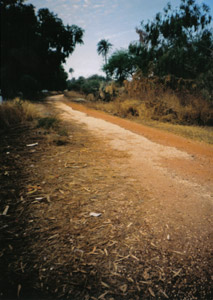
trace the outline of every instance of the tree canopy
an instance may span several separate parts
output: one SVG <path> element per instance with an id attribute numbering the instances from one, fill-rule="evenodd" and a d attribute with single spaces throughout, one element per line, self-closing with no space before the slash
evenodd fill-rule
<path id="1" fill-rule="evenodd" d="M 126 50 L 116 50 L 111 56 L 108 61 L 103 67 L 103 71 L 104 71 L 111 76 L 116 80 L 121 83 L 131 75 L 134 73 L 135 69 L 135 67 L 133 63 L 132 64 L 132 59 L 128 51 Z"/>
<path id="2" fill-rule="evenodd" d="M 67 76 L 62 65 L 68 57 L 74 51 L 76 44 L 83 44 L 83 30 L 79 27 L 75 25 L 64 25 L 61 19 L 57 17 L 54 13 L 49 11 L 47 8 L 41 9 L 36 14 L 34 6 L 30 4 L 26 4 L 21 0 L 0 0 L 1 10 L 1 86 L 4 97 L 12 97 L 21 92 L 28 97 L 43 89 L 53 90 L 54 89 L 65 89 Z"/>
<path id="3" fill-rule="evenodd" d="M 169 75 L 187 80 L 192 80 L 196 81 L 197 85 L 200 89 L 208 89 L 209 98 L 212 99 L 213 95 L 213 30 L 211 26 L 212 17 L 208 6 L 204 4 L 198 5 L 195 0 L 181 0 L 179 7 L 174 8 L 169 4 L 165 7 L 163 13 L 157 13 L 154 19 L 146 23 L 142 22 L 140 28 L 136 28 L 136 31 L 139 35 L 139 41 L 130 44 L 127 51 L 115 52 L 109 59 L 108 63 L 104 65 L 104 70 L 109 72 L 116 79 L 120 81 L 133 71 L 138 69 L 142 71 L 143 76 L 148 76 L 153 75 L 161 77 Z M 120 59 L 125 57 L 127 59 Z"/>
<path id="4" fill-rule="evenodd" d="M 165 8 L 163 14 L 158 13 L 153 21 L 151 21 L 146 24 L 141 23 L 142 29 L 146 36 L 144 43 L 136 46 L 139 48 L 138 52 L 144 67 L 144 63 L 150 64 L 151 61 L 155 73 L 161 76 L 169 74 L 184 78 L 196 78 L 197 74 L 205 72 L 209 69 L 209 64 L 212 60 L 213 49 L 212 38 L 212 33 L 209 26 L 211 22 L 211 16 L 209 13 L 209 8 L 203 3 L 200 7 L 195 0 L 181 0 L 180 6 L 174 10 L 169 3 Z M 130 50 L 134 53 L 135 49 L 131 45 Z M 149 71 L 148 65 L 145 69 L 145 71 Z M 140 62 L 137 61 L 140 67 Z"/>
<path id="5" fill-rule="evenodd" d="M 87 78 L 83 78 L 85 77 L 81 76 L 77 79 L 73 78 L 72 79 L 68 81 L 68 89 L 71 90 L 82 92 L 86 94 L 93 94 L 95 95 L 99 90 L 100 85 L 104 82 L 106 81 L 105 77 L 95 74 L 90 76 Z"/>
<path id="6" fill-rule="evenodd" d="M 97 45 L 97 50 L 98 54 L 103 56 L 105 61 L 105 65 L 107 62 L 107 56 L 109 52 L 113 45 L 107 40 L 103 39 L 99 41 Z"/>

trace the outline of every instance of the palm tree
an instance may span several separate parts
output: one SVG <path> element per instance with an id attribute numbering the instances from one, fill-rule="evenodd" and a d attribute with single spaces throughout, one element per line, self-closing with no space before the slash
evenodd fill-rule
<path id="1" fill-rule="evenodd" d="M 109 52 L 109 51 L 113 45 L 107 40 L 103 39 L 99 41 L 97 45 L 97 49 L 98 55 L 102 55 L 104 57 L 105 63 L 106 65 L 107 61 L 107 56 Z"/>
<path id="2" fill-rule="evenodd" d="M 70 67 L 69 72 L 71 75 L 72 78 L 72 75 L 74 71 L 74 70 L 75 69 L 71 68 Z"/>

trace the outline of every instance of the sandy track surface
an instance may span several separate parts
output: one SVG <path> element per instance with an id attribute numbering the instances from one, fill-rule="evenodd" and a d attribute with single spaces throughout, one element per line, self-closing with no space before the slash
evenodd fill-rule
<path id="1" fill-rule="evenodd" d="M 71 119 L 76 121 L 80 124 L 84 124 L 85 128 L 102 140 L 108 143 L 109 147 L 124 152 L 126 155 L 123 161 L 120 171 L 134 179 L 140 187 L 146 190 L 150 197 L 149 201 L 145 201 L 143 208 L 146 213 L 146 222 L 153 232 L 153 243 L 171 251 L 189 254 L 190 255 L 197 251 L 205 253 L 205 251 L 213 247 L 212 223 L 213 201 L 213 150 L 212 146 L 202 143 L 191 141 L 184 138 L 140 125 L 112 116 L 108 116 L 104 113 L 91 110 L 75 103 L 64 103 L 57 100 L 54 104 L 61 112 L 62 119 L 67 120 Z"/>
<path id="2" fill-rule="evenodd" d="M 124 120 L 120 119 L 121 126 L 112 123 L 101 119 L 101 113 L 97 112 L 97 118 L 94 111 L 87 109 L 85 113 L 78 110 L 82 110 L 82 106 L 74 104 L 67 104 L 60 102 L 55 102 L 56 107 L 63 111 L 62 117 L 65 121 L 71 119 L 85 125 L 91 131 L 100 138 L 108 141 L 109 146 L 120 151 L 124 151 L 129 154 L 129 158 L 126 162 L 125 169 L 128 173 L 137 178 L 146 189 L 152 191 L 153 199 L 161 200 L 161 205 L 172 206 L 173 210 L 177 207 L 181 210 L 180 205 L 183 205 L 183 209 L 187 211 L 187 215 L 190 216 L 190 210 L 193 209 L 192 216 L 196 218 L 205 211 L 206 206 L 212 213 L 213 195 L 213 166 L 212 162 L 213 154 L 213 147 L 204 144 L 193 142 L 173 135 L 168 133 L 166 138 L 167 144 L 175 144 L 174 139 L 176 137 L 176 147 L 165 145 L 164 139 L 159 143 L 151 140 L 143 136 L 145 127 L 137 124 L 138 130 L 141 128 L 140 134 L 132 132 L 130 125 L 128 131 L 128 120 L 125 128 L 121 127 Z M 186 144 L 186 150 L 184 151 L 184 145 L 177 144 L 180 140 Z M 153 132 L 158 133 L 158 130 L 152 129 Z M 173 140 L 169 143 L 170 136 Z M 187 145 L 189 142 L 191 150 Z"/>
<path id="3" fill-rule="evenodd" d="M 22 124 L 10 129 L 3 137 L 1 147 L 0 197 L 2 207 L 0 219 L 0 233 L 3 242 L 0 246 L 0 299 L 34 299 L 101 300 L 186 299 L 212 299 L 213 262 L 212 257 L 212 208 L 213 204 L 212 165 L 212 147 L 205 144 L 193 142 L 183 138 L 89 109 L 79 104 L 64 102 L 63 96 L 50 97 L 48 104 L 41 105 L 41 109 L 47 117 L 57 113 L 62 121 L 57 129 L 48 130 Z M 66 136 L 59 134 L 60 130 L 67 133 Z M 27 146 L 36 143 L 32 148 Z"/>

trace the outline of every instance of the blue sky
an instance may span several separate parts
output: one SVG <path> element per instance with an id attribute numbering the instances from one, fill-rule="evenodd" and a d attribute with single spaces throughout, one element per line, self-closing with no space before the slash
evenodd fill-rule
<path id="1" fill-rule="evenodd" d="M 98 41 L 104 38 L 109 40 L 113 45 L 112 51 L 122 48 L 127 48 L 130 42 L 138 40 L 138 36 L 135 31 L 135 27 L 140 25 L 142 20 L 147 21 L 149 18 L 151 21 L 157 12 L 162 12 L 163 9 L 169 1 L 167 0 L 28 0 L 27 3 L 32 3 L 36 9 L 47 7 L 51 11 L 58 15 L 63 21 L 64 25 L 70 25 L 74 24 L 79 26 L 85 30 L 84 37 L 84 45 L 77 46 L 74 52 L 67 60 L 65 67 L 66 72 L 72 67 L 74 70 L 73 76 L 76 77 L 83 76 L 87 77 L 93 74 L 103 74 L 101 70 L 103 62 L 103 58 L 97 54 L 97 45 Z M 207 0 L 203 2 L 211 7 L 211 14 L 213 11 L 213 0 Z M 178 6 L 181 0 L 169 0 L 173 7 Z M 200 0 L 197 0 L 197 3 L 204 3 Z"/>

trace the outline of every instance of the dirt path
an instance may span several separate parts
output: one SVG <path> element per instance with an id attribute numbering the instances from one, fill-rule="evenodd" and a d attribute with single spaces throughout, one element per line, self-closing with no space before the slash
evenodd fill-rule
<path id="1" fill-rule="evenodd" d="M 212 261 L 212 214 L 213 200 L 212 159 L 212 147 L 202 144 L 192 142 L 182 138 L 88 109 L 76 103 L 65 104 L 62 96 L 50 97 L 49 103 L 42 108 L 49 115 L 57 111 L 68 134 L 64 141 L 54 132 L 23 126 L 13 128 L 6 134 L 0 147 L 0 162 L 2 167 L 0 171 L 0 197 L 3 211 L 9 210 L 0 216 L 0 234 L 4 242 L 0 246 L 0 283 L 0 299 L 31 299 L 104 300 L 183 299 L 212 299 L 213 266 Z M 25 146 L 36 142 L 36 147 Z"/>
<path id="2" fill-rule="evenodd" d="M 159 132 L 159 130 L 147 128 L 137 124 L 137 134 L 133 133 L 135 124 L 131 122 L 109 116 L 109 121 L 113 121 L 116 125 L 108 122 L 102 119 L 107 119 L 106 114 L 85 109 L 81 105 L 71 104 L 67 105 L 57 101 L 56 106 L 64 112 L 62 118 L 66 120 L 72 119 L 87 126 L 87 128 L 100 138 L 107 140 L 110 146 L 116 150 L 124 151 L 130 155 L 124 167 L 128 173 L 137 178 L 145 188 L 152 192 L 153 200 L 158 201 L 164 212 L 164 216 L 168 217 L 167 223 L 181 212 L 186 214 L 184 231 L 189 228 L 193 231 L 197 229 L 200 220 L 208 226 L 212 212 L 213 204 L 213 147 L 204 144 L 193 142 L 183 138 L 170 134 Z M 161 135 L 161 144 L 154 141 L 157 134 Z M 144 137 L 144 132 L 147 137 L 152 136 L 152 141 Z M 191 222 L 191 229 L 189 226 Z M 184 141 L 186 146 L 184 147 Z"/>
<path id="3" fill-rule="evenodd" d="M 120 171 L 125 176 L 129 176 L 137 182 L 137 185 L 143 187 L 150 197 L 149 201 L 144 201 L 143 209 L 146 213 L 145 219 L 148 226 L 153 231 L 153 244 L 160 248 L 175 252 L 181 255 L 185 254 L 192 257 L 197 255 L 197 251 L 203 255 L 211 249 L 213 245 L 212 224 L 213 202 L 213 147 L 205 144 L 199 143 L 180 137 L 154 129 L 149 128 L 115 117 L 109 116 L 104 113 L 94 111 L 74 103 L 64 103 L 56 101 L 55 106 L 62 111 L 61 117 L 65 120 L 71 119 L 76 121 L 80 124 L 84 124 L 88 130 L 94 134 L 100 139 L 108 143 L 109 147 L 127 154 L 129 158 L 125 157 L 120 167 Z"/>
<path id="4" fill-rule="evenodd" d="M 75 110 L 85 113 L 92 117 L 98 118 L 119 126 L 132 132 L 147 138 L 152 141 L 161 145 L 172 147 L 185 152 L 189 154 L 193 158 L 193 163 L 189 160 L 187 163 L 186 159 L 183 163 L 177 159 L 173 160 L 168 157 L 167 161 L 168 167 L 172 167 L 176 169 L 177 172 L 181 172 L 183 176 L 184 175 L 188 174 L 190 179 L 196 177 L 197 177 L 198 181 L 204 183 L 210 181 L 212 182 L 213 151 L 213 146 L 200 142 L 195 142 L 180 136 L 157 129 L 152 128 L 138 124 L 126 119 L 122 119 L 118 117 L 113 116 L 100 111 L 89 109 L 82 105 L 68 102 L 63 96 L 59 96 L 59 99 L 63 101 L 69 106 Z"/>

